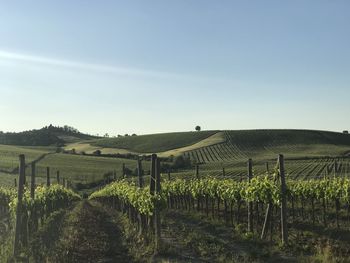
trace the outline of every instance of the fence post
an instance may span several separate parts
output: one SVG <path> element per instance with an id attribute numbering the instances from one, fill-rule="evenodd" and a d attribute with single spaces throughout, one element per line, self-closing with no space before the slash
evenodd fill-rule
<path id="1" fill-rule="evenodd" d="M 20 249 L 20 245 L 22 225 L 22 201 L 24 189 L 25 166 L 25 157 L 23 154 L 19 155 L 19 161 L 20 163 L 19 168 L 19 172 L 18 193 L 18 200 L 16 212 L 16 221 L 15 230 L 14 249 L 14 256 L 16 257 L 18 254 Z"/>
<path id="2" fill-rule="evenodd" d="M 17 188 L 17 180 L 18 179 L 14 178 L 14 187 Z"/>
<path id="3" fill-rule="evenodd" d="M 199 166 L 200 165 L 196 164 L 195 169 L 195 175 L 196 179 L 199 179 Z"/>
<path id="4" fill-rule="evenodd" d="M 57 170 L 56 178 L 57 180 L 57 184 L 60 184 L 60 172 L 61 171 Z"/>
<path id="5" fill-rule="evenodd" d="M 160 212 L 160 208 L 158 203 L 156 203 L 155 206 L 155 252 L 158 253 L 160 249 L 161 229 L 161 223 Z M 157 158 L 156 161 L 155 173 L 156 177 L 155 186 L 155 190 L 156 194 L 160 194 L 161 189 L 160 174 L 160 159 Z"/>
<path id="6" fill-rule="evenodd" d="M 170 182 L 171 178 L 171 173 L 169 168 L 168 170 L 168 179 Z"/>
<path id="7" fill-rule="evenodd" d="M 248 232 L 253 232 L 253 202 L 248 202 Z M 252 174 L 252 159 L 249 159 L 247 164 L 248 172 L 248 184 L 251 180 L 253 175 Z"/>
<path id="8" fill-rule="evenodd" d="M 284 157 L 281 153 L 278 158 L 279 170 L 280 179 L 281 183 L 281 225 L 282 243 L 287 245 L 288 241 L 288 237 L 287 218 L 287 211 L 286 192 L 285 172 L 284 167 Z"/>
<path id="9" fill-rule="evenodd" d="M 266 170 L 269 175 L 269 162 L 266 162 Z"/>
<path id="10" fill-rule="evenodd" d="M 47 187 L 51 186 L 50 185 L 50 169 L 51 168 L 47 167 Z"/>
<path id="11" fill-rule="evenodd" d="M 225 169 L 223 166 L 222 171 L 224 178 L 226 176 Z"/>
<path id="12" fill-rule="evenodd" d="M 157 156 L 156 154 L 152 154 L 151 159 L 151 163 L 150 180 L 150 194 L 153 195 L 155 191 L 155 183 L 156 177 L 155 173 L 156 165 Z"/>
<path id="13" fill-rule="evenodd" d="M 142 163 L 140 159 L 138 159 L 137 162 L 138 179 L 139 187 L 142 188 L 143 186 L 143 180 L 142 175 L 143 177 L 142 170 Z"/>
<path id="14" fill-rule="evenodd" d="M 125 178 L 125 163 L 123 163 L 122 166 L 122 178 Z"/>
<path id="15" fill-rule="evenodd" d="M 142 188 L 144 183 L 143 180 L 142 175 L 143 177 L 142 164 L 140 159 L 138 159 L 137 162 L 138 180 L 138 184 L 139 188 Z M 140 213 L 138 213 L 139 229 L 139 235 L 142 235 L 145 231 L 146 220 L 145 216 Z"/>
<path id="16" fill-rule="evenodd" d="M 35 195 L 35 179 L 36 167 L 36 163 L 34 162 L 32 162 L 31 167 L 31 198 L 34 199 Z"/>
<path id="17" fill-rule="evenodd" d="M 114 168 L 113 175 L 113 180 L 116 181 L 117 179 L 116 171 Z"/>

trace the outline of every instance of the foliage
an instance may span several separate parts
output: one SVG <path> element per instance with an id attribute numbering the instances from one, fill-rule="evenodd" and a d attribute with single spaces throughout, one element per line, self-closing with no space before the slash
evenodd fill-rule
<path id="1" fill-rule="evenodd" d="M 80 196 L 71 190 L 63 187 L 63 186 L 56 184 L 49 187 L 43 186 L 38 186 L 35 190 L 35 197 L 33 200 L 30 196 L 30 192 L 26 188 L 25 190 L 22 202 L 22 206 L 25 210 L 30 211 L 33 209 L 41 210 L 41 214 L 47 214 L 61 208 L 65 207 L 74 201 L 80 200 L 81 198 Z M 13 198 L 10 202 L 10 207 L 14 216 L 18 202 L 17 198 Z"/>
<path id="2" fill-rule="evenodd" d="M 96 137 L 81 133 L 76 129 L 72 127 L 66 125 L 63 127 L 48 125 L 50 126 L 43 127 L 42 129 L 25 131 L 16 133 L 14 132 L 0 132 L 0 144 L 11 145 L 34 146 L 46 146 L 53 145 L 62 146 L 66 142 L 65 137 L 75 137 L 79 139 L 91 139 Z"/>
<path id="3" fill-rule="evenodd" d="M 130 183 L 125 180 L 122 180 L 117 182 L 112 183 L 102 189 L 98 191 L 93 193 L 89 198 L 94 199 L 106 198 L 115 197 L 134 207 L 139 213 L 150 216 L 153 214 L 155 203 L 162 200 L 160 195 L 154 194 L 156 195 L 150 195 L 149 189 L 145 188 L 139 188 L 134 184 Z"/>

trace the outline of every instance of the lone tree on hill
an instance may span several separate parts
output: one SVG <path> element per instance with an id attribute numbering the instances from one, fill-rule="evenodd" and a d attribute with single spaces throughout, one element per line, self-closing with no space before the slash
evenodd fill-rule
<path id="1" fill-rule="evenodd" d="M 199 132 L 200 130 L 201 132 L 201 127 L 197 125 L 195 128 L 195 130 Z"/>

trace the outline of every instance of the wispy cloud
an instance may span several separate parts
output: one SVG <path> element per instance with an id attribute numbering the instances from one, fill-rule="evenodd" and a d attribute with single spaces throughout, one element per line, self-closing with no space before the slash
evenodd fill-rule
<path id="1" fill-rule="evenodd" d="M 187 78 L 191 76 L 181 74 L 150 70 L 126 67 L 112 66 L 100 64 L 80 62 L 60 59 L 53 58 L 34 55 L 4 51 L 0 51 L 0 59 L 10 60 L 13 61 L 26 62 L 51 66 L 67 68 L 83 70 L 100 72 L 117 74 L 122 75 L 137 76 L 144 77 L 167 78 Z"/>

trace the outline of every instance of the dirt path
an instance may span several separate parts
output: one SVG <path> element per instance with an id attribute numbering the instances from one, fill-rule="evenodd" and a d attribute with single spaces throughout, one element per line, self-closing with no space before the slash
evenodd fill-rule
<path id="1" fill-rule="evenodd" d="M 60 262 L 132 262 L 132 260 L 128 254 L 128 251 L 122 239 L 122 233 L 118 226 L 113 220 L 107 211 L 97 203 L 87 201 L 83 201 L 67 214 L 58 244 L 58 250 L 60 254 L 56 260 Z"/>

